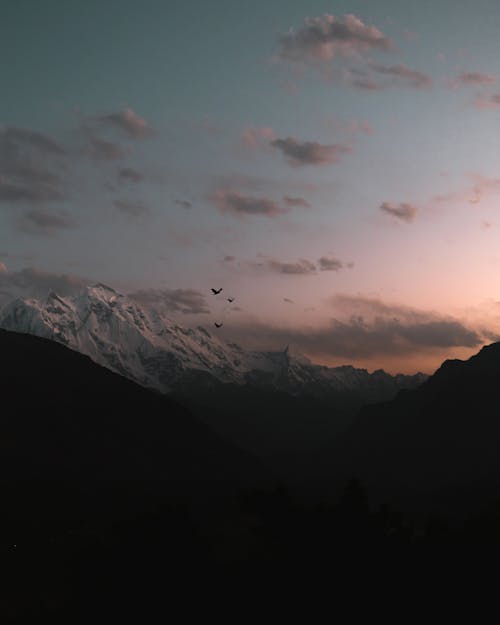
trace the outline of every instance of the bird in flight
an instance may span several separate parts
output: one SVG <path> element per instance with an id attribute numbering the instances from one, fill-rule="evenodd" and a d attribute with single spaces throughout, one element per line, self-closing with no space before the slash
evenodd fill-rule
<path id="1" fill-rule="evenodd" d="M 211 288 L 211 290 L 215 296 L 216 295 L 218 294 L 224 289 L 220 288 L 217 290 L 218 289 Z"/>
<path id="2" fill-rule="evenodd" d="M 222 322 L 220 323 L 215 322 L 214 324 L 216 328 L 219 328 L 223 326 L 223 323 Z"/>
<path id="3" fill-rule="evenodd" d="M 231 303 L 235 301 L 233 300 L 236 298 L 227 298 L 227 301 Z"/>

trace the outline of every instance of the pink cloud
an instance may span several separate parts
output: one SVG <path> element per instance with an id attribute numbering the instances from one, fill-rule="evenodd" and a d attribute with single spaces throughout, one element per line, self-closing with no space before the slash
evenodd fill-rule
<path id="1" fill-rule="evenodd" d="M 269 142 L 275 139 L 276 135 L 273 129 L 269 127 L 249 127 L 244 130 L 241 136 L 241 140 L 244 146 L 249 149 L 255 150 L 263 147 L 268 146 Z"/>
<path id="2" fill-rule="evenodd" d="M 220 212 L 230 214 L 234 216 L 247 216 L 252 215 L 270 217 L 275 217 L 287 212 L 289 209 L 281 206 L 275 201 L 266 197 L 259 197 L 244 195 L 235 191 L 224 189 L 220 189 L 215 192 L 212 200 Z"/>
<path id="3" fill-rule="evenodd" d="M 137 139 L 147 136 L 151 133 L 151 129 L 147 121 L 130 108 L 126 108 L 118 112 L 105 115 L 100 118 L 102 122 L 110 124 L 124 132 L 130 137 Z"/>
<path id="4" fill-rule="evenodd" d="M 303 27 L 296 31 L 291 30 L 280 38 L 281 48 L 279 54 L 281 58 L 293 61 L 327 61 L 339 56 L 350 56 L 356 53 L 365 53 L 374 49 L 389 50 L 393 47 L 391 40 L 387 37 L 375 26 L 369 26 L 356 16 L 352 14 L 345 15 L 342 19 L 330 14 L 326 14 L 320 17 L 306 18 Z"/>
<path id="5" fill-rule="evenodd" d="M 301 142 L 291 137 L 284 139 L 278 138 L 271 142 L 272 146 L 280 150 L 286 158 L 289 164 L 293 166 L 334 164 L 340 160 L 341 156 L 351 151 L 350 146 L 343 144 L 338 144 L 324 145 L 317 142 L 306 141 Z"/>

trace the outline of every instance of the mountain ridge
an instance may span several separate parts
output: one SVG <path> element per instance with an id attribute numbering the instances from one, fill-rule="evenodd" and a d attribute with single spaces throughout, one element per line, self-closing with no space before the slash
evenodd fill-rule
<path id="1" fill-rule="evenodd" d="M 233 384 L 252 384 L 273 386 L 293 394 L 304 391 L 315 394 L 335 392 L 340 393 L 382 389 L 387 392 L 395 392 L 401 388 L 411 388 L 423 382 L 428 377 L 420 373 L 410 376 L 399 374 L 393 376 L 380 369 L 372 373 L 347 365 L 332 368 L 315 364 L 288 345 L 282 352 L 260 352 L 247 350 L 234 343 L 226 343 L 202 326 L 186 329 L 154 307 L 142 307 L 136 302 L 102 283 L 83 288 L 77 296 L 61 296 L 52 290 L 45 300 L 15 298 L 0 308 L 0 327 L 11 331 L 22 332 L 54 340 L 91 357 L 94 361 L 143 385 L 165 392 L 174 390 L 185 381 L 191 383 L 193 376 L 207 374 L 204 379 Z"/>

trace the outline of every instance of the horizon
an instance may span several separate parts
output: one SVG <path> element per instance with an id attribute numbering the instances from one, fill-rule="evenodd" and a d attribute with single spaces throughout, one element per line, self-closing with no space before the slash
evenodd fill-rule
<path id="1" fill-rule="evenodd" d="M 251 349 L 271 349 L 290 343 L 317 364 L 351 366 L 394 373 L 433 372 L 447 358 L 465 359 L 500 338 L 498 140 L 494 134 L 500 111 L 500 86 L 497 68 L 500 9 L 486 0 L 466 4 L 457 13 L 451 0 L 405 7 L 398 2 L 273 0 L 246 5 L 218 0 L 212 3 L 150 0 L 139 7 L 129 0 L 103 4 L 92 0 L 80 6 L 57 0 L 42 5 L 31 0 L 21 6 L 9 2 L 3 10 L 2 56 L 17 63 L 6 64 L 0 108 L 0 291 L 40 298 L 51 289 L 69 296 L 85 283 L 102 282 L 123 293 L 141 293 L 144 302 L 162 308 L 183 326 L 223 323 L 216 336 Z M 210 288 L 223 288 L 221 298 L 213 295 Z M 228 307 L 225 295 L 236 300 Z"/>

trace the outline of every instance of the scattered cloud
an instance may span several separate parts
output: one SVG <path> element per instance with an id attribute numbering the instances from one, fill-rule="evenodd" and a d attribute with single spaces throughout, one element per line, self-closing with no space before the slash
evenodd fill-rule
<path id="1" fill-rule="evenodd" d="M 286 303 L 293 304 L 296 303 L 292 300 L 288 298 L 283 298 L 283 301 Z"/>
<path id="2" fill-rule="evenodd" d="M 276 134 L 272 128 L 268 127 L 249 127 L 244 130 L 241 136 L 241 141 L 244 146 L 249 149 L 254 150 L 268 146 L 270 141 L 274 140 L 276 138 Z"/>
<path id="3" fill-rule="evenodd" d="M 66 154 L 65 148 L 59 143 L 47 135 L 39 132 L 28 129 L 12 126 L 6 126 L 0 132 L 0 136 L 2 143 L 6 143 L 12 146 L 28 145 L 44 153 L 61 156 Z"/>
<path id="4" fill-rule="evenodd" d="M 322 271 L 338 271 L 344 267 L 344 264 L 339 259 L 332 257 L 326 257 L 322 256 L 318 261 L 319 269 Z"/>
<path id="5" fill-rule="evenodd" d="M 348 153 L 352 150 L 348 145 L 342 144 L 323 145 L 317 142 L 306 141 L 302 142 L 290 137 L 283 139 L 279 138 L 272 141 L 271 145 L 281 151 L 286 158 L 289 164 L 293 166 L 314 165 L 324 165 L 337 163 L 344 154 Z"/>
<path id="6" fill-rule="evenodd" d="M 392 41 L 375 26 L 367 25 L 355 15 L 349 14 L 339 18 L 327 13 L 320 17 L 306 18 L 302 27 L 297 30 L 291 30 L 280 37 L 280 44 L 279 57 L 286 60 L 303 63 L 329 61 L 338 56 L 350 56 L 362 54 L 376 50 L 389 50 L 393 48 Z"/>
<path id="7" fill-rule="evenodd" d="M 478 72 L 463 72 L 450 81 L 450 85 L 455 88 L 463 86 L 478 86 L 492 84 L 496 82 L 496 77 L 492 75 Z"/>
<path id="8" fill-rule="evenodd" d="M 495 93 L 493 94 L 481 94 L 476 97 L 475 102 L 475 107 L 482 109 L 495 109 L 500 108 L 500 93 Z"/>
<path id="9" fill-rule="evenodd" d="M 311 204 L 301 197 L 295 197 L 285 196 L 284 195 L 283 200 L 287 206 L 292 207 L 296 207 L 311 208 Z"/>
<path id="10" fill-rule="evenodd" d="M 236 257 L 231 255 L 227 255 L 223 258 L 223 262 L 234 262 L 236 259 Z"/>
<path id="11" fill-rule="evenodd" d="M 146 137 L 150 135 L 152 131 L 147 121 L 130 108 L 126 108 L 121 111 L 112 113 L 99 117 L 99 121 L 105 124 L 109 125 L 118 129 L 124 133 L 129 137 L 134 139 L 138 139 Z"/>
<path id="12" fill-rule="evenodd" d="M 58 173 L 54 173 L 54 169 L 61 170 L 61 159 L 66 158 L 66 151 L 64 147 L 47 135 L 27 129 L 13 126 L 0 127 L 0 202 L 17 203 L 38 203 L 61 200 L 65 197 L 64 184 Z"/>
<path id="13" fill-rule="evenodd" d="M 408 87 L 420 89 L 431 88 L 433 80 L 430 76 L 419 71 L 410 68 L 403 64 L 387 65 L 371 62 L 364 66 L 352 68 L 343 72 L 344 79 L 353 86 L 362 89 L 370 91 L 380 91 L 393 88 L 402 87 Z M 385 80 L 377 77 L 377 73 L 380 77 L 385 77 Z"/>
<path id="14" fill-rule="evenodd" d="M 383 87 L 402 86 L 408 86 L 420 89 L 424 88 L 428 88 L 432 85 L 432 81 L 431 77 L 419 71 L 410 68 L 403 64 L 391 65 L 385 65 L 372 63 L 368 66 L 375 72 L 389 77 L 392 79 L 383 85 Z"/>
<path id="15" fill-rule="evenodd" d="M 113 201 L 113 205 L 121 212 L 133 217 L 138 217 L 143 216 L 150 213 L 150 208 L 141 202 L 133 200 L 122 199 L 118 199 Z"/>
<path id="16" fill-rule="evenodd" d="M 256 197 L 247 195 L 243 195 L 237 192 L 223 189 L 219 189 L 215 193 L 212 200 L 221 213 L 225 213 L 237 216 L 249 216 L 253 215 L 269 217 L 276 217 L 284 213 L 288 212 L 289 209 L 281 206 L 275 201 L 266 197 Z"/>
<path id="17" fill-rule="evenodd" d="M 267 259 L 264 264 L 270 271 L 281 274 L 292 275 L 307 275 L 316 273 L 316 264 L 306 259 L 299 259 L 294 262 L 284 262 L 272 259 Z"/>
<path id="18" fill-rule="evenodd" d="M 140 290 L 129 294 L 129 297 L 141 304 L 162 309 L 171 313 L 194 314 L 209 314 L 210 310 L 204 294 L 194 289 L 149 289 L 145 290 Z"/>
<path id="19" fill-rule="evenodd" d="M 141 182 L 144 178 L 143 174 L 137 170 L 131 167 L 125 167 L 119 169 L 118 174 L 119 179 L 123 180 L 128 182 L 137 183 Z"/>
<path id="20" fill-rule="evenodd" d="M 13 272 L 7 271 L 0 272 L 0 305 L 16 298 L 29 298 L 44 299 L 52 290 L 61 296 L 74 295 L 80 292 L 82 288 L 89 284 L 89 280 L 82 277 L 66 274 L 58 274 L 49 272 L 33 267 L 29 267 L 21 270 Z"/>
<path id="21" fill-rule="evenodd" d="M 128 152 L 127 150 L 115 142 L 93 136 L 89 136 L 89 151 L 91 157 L 97 160 L 108 160 L 110 161 L 123 159 L 127 156 Z"/>
<path id="22" fill-rule="evenodd" d="M 186 200 L 180 200 L 176 199 L 175 201 L 174 199 L 175 204 L 185 209 L 189 209 L 192 208 L 192 203 Z"/>
<path id="23" fill-rule="evenodd" d="M 413 222 L 417 214 L 418 210 L 414 205 L 407 203 L 400 203 L 396 205 L 389 202 L 384 202 L 379 206 L 380 210 L 392 216 L 399 220 L 404 222 L 409 223 Z"/>
<path id="24" fill-rule="evenodd" d="M 23 231 L 36 234 L 41 234 L 50 235 L 54 234 L 57 230 L 74 228 L 76 224 L 75 220 L 70 216 L 66 214 L 54 213 L 40 208 L 31 210 L 24 214 L 18 221 L 18 228 Z"/>

